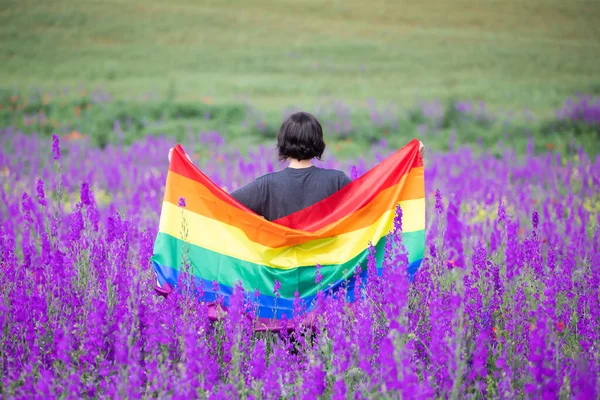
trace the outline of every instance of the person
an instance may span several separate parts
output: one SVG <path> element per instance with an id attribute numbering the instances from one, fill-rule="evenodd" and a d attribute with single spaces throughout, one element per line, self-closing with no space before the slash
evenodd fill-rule
<path id="1" fill-rule="evenodd" d="M 338 170 L 321 168 L 313 165 L 312 159 L 320 160 L 326 146 L 321 125 L 313 115 L 307 112 L 298 112 L 291 115 L 282 123 L 277 138 L 277 149 L 279 161 L 289 161 L 288 166 L 280 171 L 269 173 L 262 176 L 231 193 L 232 197 L 259 215 L 270 221 L 285 217 L 320 201 L 338 191 L 351 182 L 347 174 Z M 424 144 L 420 141 L 420 152 L 424 150 Z M 172 148 L 169 152 L 169 162 L 172 154 Z"/>

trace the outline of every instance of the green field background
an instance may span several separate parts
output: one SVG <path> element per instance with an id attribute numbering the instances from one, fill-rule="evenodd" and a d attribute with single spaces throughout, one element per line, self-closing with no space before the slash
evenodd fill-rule
<path id="1" fill-rule="evenodd" d="M 220 104 L 241 102 L 254 105 L 276 121 L 287 106 L 312 107 L 323 98 L 335 98 L 357 107 L 369 99 L 409 106 L 420 100 L 470 99 L 484 102 L 492 109 L 529 109 L 541 115 L 549 115 L 568 97 L 577 93 L 600 94 L 600 0 L 426 0 L 420 1 L 266 0 L 150 0 L 54 1 L 32 0 L 0 0 L 0 77 L 3 90 L 53 89 L 79 85 L 89 89 L 100 86 L 121 100 L 132 101 L 169 96 L 175 101 Z"/>

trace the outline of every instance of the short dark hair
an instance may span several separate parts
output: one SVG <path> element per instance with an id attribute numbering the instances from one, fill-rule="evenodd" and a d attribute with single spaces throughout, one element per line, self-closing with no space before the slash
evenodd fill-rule
<path id="1" fill-rule="evenodd" d="M 323 138 L 323 134 L 321 125 L 317 119 L 311 114 L 306 112 L 298 112 L 289 116 L 282 124 L 279 131 L 277 139 L 277 144 L 278 156 L 281 161 L 290 158 L 301 160 L 309 160 L 315 158 L 320 159 L 326 147 Z"/>

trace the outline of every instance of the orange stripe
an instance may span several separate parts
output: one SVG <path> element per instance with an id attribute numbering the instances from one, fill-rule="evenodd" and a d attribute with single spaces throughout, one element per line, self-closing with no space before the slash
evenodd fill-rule
<path id="1" fill-rule="evenodd" d="M 332 237 L 369 226 L 377 221 L 383 213 L 395 207 L 398 202 L 406 200 L 412 200 L 424 198 L 423 167 L 416 167 L 402 177 L 398 183 L 378 193 L 368 205 L 314 232 L 309 232 L 288 228 L 282 225 L 263 222 L 261 217 L 247 212 L 231 205 L 218 198 L 207 188 L 198 182 L 171 171 L 168 174 L 164 201 L 177 205 L 180 197 L 185 197 L 187 210 L 238 228 L 244 231 L 250 240 L 268 247 L 275 248 L 300 244 L 310 240 Z"/>

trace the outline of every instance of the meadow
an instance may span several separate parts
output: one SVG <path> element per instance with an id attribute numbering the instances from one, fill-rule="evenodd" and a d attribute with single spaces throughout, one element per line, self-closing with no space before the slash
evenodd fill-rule
<path id="1" fill-rule="evenodd" d="M 568 98 L 578 95 L 600 95 L 600 26 L 600 7 L 597 1 L 532 0 L 524 4 L 517 0 L 454 1 L 428 0 L 422 2 L 341 0 L 277 1 L 210 0 L 199 2 L 176 0 L 166 3 L 156 0 L 109 0 L 101 2 L 6 0 L 0 2 L 1 115 L 14 95 L 27 100 L 26 115 L 42 112 L 47 124 L 26 130 L 60 134 L 73 131 L 94 136 L 94 143 L 102 145 L 117 138 L 111 134 L 116 119 L 131 140 L 153 133 L 172 135 L 181 140 L 188 130 L 219 131 L 235 148 L 270 142 L 288 108 L 297 108 L 337 115 L 343 141 L 350 137 L 340 156 L 355 154 L 387 131 L 392 146 L 399 147 L 411 137 L 424 135 L 420 110 L 424 103 L 431 103 L 430 112 L 447 114 L 438 135 L 426 137 L 430 148 L 444 151 L 453 133 L 457 143 L 473 144 L 479 139 L 486 148 L 495 149 L 499 139 L 523 154 L 530 134 L 541 151 L 548 143 L 566 152 L 577 129 L 555 129 L 556 112 Z M 465 126 L 454 119 L 454 105 L 467 102 L 496 118 Z M 587 150 L 598 152 L 597 136 L 573 138 Z M 24 126 L 22 114 L 13 120 L 3 115 L 3 126 Z M 374 107 L 381 115 L 371 122 Z"/>
<path id="2" fill-rule="evenodd" d="M 427 256 L 411 285 L 406 278 L 406 256 L 400 249 L 388 252 L 380 278 L 368 262 L 369 278 L 351 308 L 342 296 L 317 296 L 318 328 L 313 335 L 301 324 L 303 304 L 297 304 L 292 332 L 253 334 L 250 320 L 241 311 L 252 305 L 252 288 L 237 288 L 226 318 L 211 323 L 204 306 L 185 290 L 164 300 L 153 291 L 155 279 L 149 265 L 167 171 L 166 149 L 173 143 L 169 136 L 147 137 L 128 146 L 109 145 L 103 150 L 90 145 L 88 137 L 45 138 L 4 129 L 0 162 L 2 166 L 1 300 L 1 392 L 4 398 L 139 398 L 382 398 L 594 398 L 599 394 L 600 286 L 600 158 L 591 159 L 581 149 L 570 159 L 554 151 L 534 154 L 532 142 L 523 158 L 508 147 L 500 158 L 464 147 L 426 155 L 427 217 Z M 231 148 L 220 134 L 193 133 L 182 141 L 185 150 L 200 142 L 211 157 L 191 156 L 215 183 L 230 190 L 279 166 L 270 148 L 258 147 L 243 155 Z M 321 166 L 343 169 L 354 179 L 394 150 L 382 140 L 351 161 L 338 160 L 328 153 Z"/>
<path id="3" fill-rule="evenodd" d="M 183 0 L 108 0 L 100 2 L 0 0 L 0 333 L 0 398 L 117 398 L 372 399 L 376 398 L 505 399 L 591 399 L 600 397 L 600 58 L 600 7 L 597 1 L 573 0 L 415 2 L 315 0 L 299 1 Z M 369 279 L 353 286 L 355 302 L 345 303 L 344 287 L 334 296 L 317 295 L 315 331 L 302 324 L 306 305 L 297 302 L 290 331 L 262 333 L 252 331 L 254 288 L 236 288 L 227 315 L 214 322 L 186 285 L 166 299 L 154 292 L 155 280 L 150 264 L 168 168 L 167 150 L 179 142 L 208 177 L 229 192 L 265 173 L 280 169 L 272 143 L 283 117 L 300 108 L 312 112 L 322 121 L 328 147 L 320 166 L 341 169 L 354 180 L 414 137 L 426 143 L 425 172 L 427 209 L 425 258 L 412 283 L 406 277 L 407 258 L 402 249 L 401 213 L 397 217 L 396 247 L 385 248 L 383 270 L 375 271 L 373 257 L 362 267 Z"/>
<path id="4" fill-rule="evenodd" d="M 279 110 L 288 106 L 312 107 L 316 98 L 334 96 L 356 104 L 369 98 L 406 105 L 414 102 L 416 98 L 448 100 L 457 95 L 461 99 L 478 99 L 502 108 L 529 107 L 533 109 L 553 107 L 575 92 L 599 91 L 600 7 L 596 0 L 532 0 L 525 4 L 517 0 L 454 1 L 426 0 L 422 2 L 339 0 L 276 1 L 210 0 L 200 2 L 177 0 L 167 3 L 157 0 L 106 0 L 101 4 L 68 0 L 41 2 L 33 0 L 3 0 L 0 4 L 1 70 L 5 86 L 57 88 L 81 83 L 88 88 L 102 85 L 108 91 L 130 100 L 173 91 L 178 99 L 199 101 L 208 96 L 218 102 L 226 102 L 238 97 L 267 110 Z"/>

